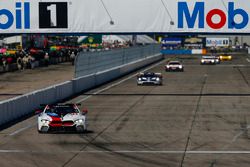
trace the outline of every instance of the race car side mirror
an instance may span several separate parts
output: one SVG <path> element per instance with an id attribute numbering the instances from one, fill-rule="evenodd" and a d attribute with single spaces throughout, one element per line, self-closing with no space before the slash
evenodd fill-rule
<path id="1" fill-rule="evenodd" d="M 43 112 L 44 111 L 39 109 L 35 111 L 35 114 L 39 114 Z"/>
<path id="2" fill-rule="evenodd" d="M 88 111 L 87 109 L 83 109 L 82 111 L 83 115 L 85 115 L 89 112 Z"/>

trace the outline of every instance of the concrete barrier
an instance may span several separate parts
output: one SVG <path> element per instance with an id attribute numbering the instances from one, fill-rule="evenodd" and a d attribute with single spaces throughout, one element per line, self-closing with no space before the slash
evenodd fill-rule
<path id="1" fill-rule="evenodd" d="M 96 74 L 95 79 L 96 85 L 94 86 L 98 86 L 100 85 L 116 78 L 120 76 L 120 68 L 114 68 L 116 69 L 107 70 Z"/>
<path id="2" fill-rule="evenodd" d="M 131 72 L 146 65 L 156 62 L 163 58 L 162 54 L 158 54 L 153 56 L 124 65 L 114 68 L 100 72 L 91 75 L 78 78 L 56 85 L 43 89 L 39 90 L 8 100 L 0 102 L 0 125 L 16 120 L 26 115 L 31 113 L 42 104 L 52 104 L 70 97 L 78 93 L 82 92 L 100 85 L 109 81 L 115 79 Z"/>
<path id="3" fill-rule="evenodd" d="M 91 75 L 90 75 L 74 79 L 71 81 L 73 82 L 74 94 L 77 94 L 83 91 L 85 91 L 93 87 L 93 85 L 96 85 L 95 80 L 95 74 Z"/>

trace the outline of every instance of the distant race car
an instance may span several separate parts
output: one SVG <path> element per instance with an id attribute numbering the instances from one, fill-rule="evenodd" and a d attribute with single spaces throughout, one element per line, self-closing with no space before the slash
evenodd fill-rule
<path id="1" fill-rule="evenodd" d="M 232 55 L 226 54 L 221 54 L 219 57 L 220 61 L 228 60 L 232 60 Z"/>
<path id="2" fill-rule="evenodd" d="M 45 106 L 43 110 L 37 111 L 40 113 L 38 117 L 38 132 L 43 133 L 45 133 L 51 131 L 60 131 L 73 130 L 79 132 L 83 132 L 87 130 L 87 123 L 86 116 L 88 111 L 86 109 L 81 112 L 76 104 L 58 104 L 54 105 L 42 105 Z"/>
<path id="3" fill-rule="evenodd" d="M 137 79 L 137 84 L 140 85 L 148 84 L 151 85 L 149 84 L 154 85 L 162 85 L 163 79 L 162 80 L 162 75 L 161 73 L 145 72 L 147 73 L 142 73 L 138 74 Z"/>
<path id="4" fill-rule="evenodd" d="M 220 60 L 215 56 L 202 56 L 201 61 L 200 59 L 200 64 L 203 64 L 201 65 L 206 64 L 216 64 L 220 63 Z"/>
<path id="5" fill-rule="evenodd" d="M 182 71 L 183 73 L 184 69 L 184 68 L 182 64 L 178 61 L 169 61 L 167 65 L 165 65 L 165 70 L 168 71 Z"/>

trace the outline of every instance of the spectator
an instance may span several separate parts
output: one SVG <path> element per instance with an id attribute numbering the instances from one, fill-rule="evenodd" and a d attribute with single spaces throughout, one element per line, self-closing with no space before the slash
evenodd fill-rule
<path id="1" fill-rule="evenodd" d="M 72 65 L 74 65 L 75 57 L 75 53 L 73 51 L 70 56 L 70 59 L 72 63 Z"/>
<path id="2" fill-rule="evenodd" d="M 28 59 L 29 64 L 31 69 L 33 69 L 35 64 L 34 65 L 35 61 L 35 58 L 29 54 Z"/>
<path id="3" fill-rule="evenodd" d="M 27 54 L 23 57 L 22 62 L 23 60 L 23 69 L 27 69 L 28 67 L 29 59 L 28 58 L 28 54 Z"/>
<path id="4" fill-rule="evenodd" d="M 3 69 L 4 73 L 6 70 L 7 62 L 6 57 L 4 54 L 2 58 Z"/>
<path id="5" fill-rule="evenodd" d="M 49 64 L 49 54 L 46 52 L 44 56 L 45 64 L 46 68 Z"/>
<path id="6" fill-rule="evenodd" d="M 23 68 L 23 62 L 21 57 L 20 55 L 17 59 L 17 64 L 18 70 L 24 69 Z"/>

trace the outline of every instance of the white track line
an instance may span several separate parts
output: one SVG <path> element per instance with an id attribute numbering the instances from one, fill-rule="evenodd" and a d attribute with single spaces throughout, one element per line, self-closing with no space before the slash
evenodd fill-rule
<path id="1" fill-rule="evenodd" d="M 95 153 L 99 154 L 108 153 L 115 153 L 140 154 L 184 154 L 182 153 L 191 154 L 250 154 L 250 151 L 185 151 L 147 151 L 136 151 L 128 150 L 110 151 L 41 151 L 23 150 L 0 150 L 0 153 L 46 153 L 50 154 L 71 153 Z"/>
<path id="2" fill-rule="evenodd" d="M 204 66 L 210 67 L 208 66 L 215 67 L 249 67 L 249 65 L 239 64 L 223 64 L 211 65 L 207 65 L 193 64 L 188 64 L 190 65 L 185 65 L 185 67 L 206 67 Z"/>
<path id="3" fill-rule="evenodd" d="M 36 124 L 31 124 L 33 125 L 29 125 L 27 126 L 22 128 L 15 131 L 8 135 L 10 136 L 14 136 L 20 133 L 21 132 L 22 132 L 34 126 Z"/>
<path id="4" fill-rule="evenodd" d="M 250 64 L 250 59 L 248 57 L 247 60 L 246 58 L 247 62 L 249 62 Z"/>
<path id="5" fill-rule="evenodd" d="M 90 98 L 94 95 L 96 95 L 111 88 L 120 84 L 136 76 L 137 76 L 138 73 L 135 74 L 130 76 L 120 81 L 110 85 L 104 88 L 93 93 L 93 95 L 90 95 L 76 102 L 76 103 L 80 103 Z M 158 63 L 153 65 L 148 68 L 147 68 L 140 72 L 144 72 L 153 68 L 163 63 L 165 60 L 163 60 Z"/>

